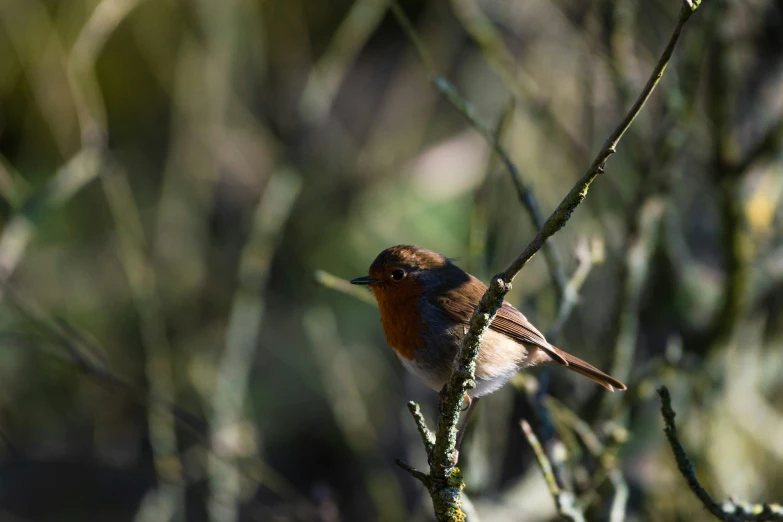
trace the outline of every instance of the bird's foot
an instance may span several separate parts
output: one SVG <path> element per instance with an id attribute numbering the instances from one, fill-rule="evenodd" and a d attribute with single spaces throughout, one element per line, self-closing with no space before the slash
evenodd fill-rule
<path id="1" fill-rule="evenodd" d="M 460 411 L 463 412 L 467 411 L 470 407 L 472 402 L 472 400 L 468 393 L 464 393 L 463 398 L 463 403 L 462 407 Z"/>

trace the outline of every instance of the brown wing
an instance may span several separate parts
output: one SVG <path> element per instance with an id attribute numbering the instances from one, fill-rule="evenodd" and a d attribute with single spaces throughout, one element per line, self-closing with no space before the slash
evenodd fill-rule
<path id="1" fill-rule="evenodd" d="M 549 344 L 541 333 L 528 321 L 524 315 L 508 303 L 504 302 L 497 315 L 490 326 L 490 328 L 518 341 L 539 347 L 556 362 L 564 366 L 568 366 L 568 361 L 560 352 Z M 453 320 L 468 324 L 471 318 L 474 310 L 486 290 L 486 285 L 474 277 L 469 275 L 469 279 L 457 288 L 442 293 L 434 298 L 434 303 L 447 313 Z M 462 298 L 454 300 L 457 290 Z M 467 301 L 464 297 L 468 297 Z"/>

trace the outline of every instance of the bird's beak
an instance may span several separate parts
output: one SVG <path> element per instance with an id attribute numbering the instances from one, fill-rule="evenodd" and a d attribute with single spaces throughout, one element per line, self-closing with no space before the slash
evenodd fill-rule
<path id="1" fill-rule="evenodd" d="M 365 276 L 357 278 L 356 278 L 350 281 L 351 284 L 360 285 L 370 285 L 375 281 L 369 276 Z"/>

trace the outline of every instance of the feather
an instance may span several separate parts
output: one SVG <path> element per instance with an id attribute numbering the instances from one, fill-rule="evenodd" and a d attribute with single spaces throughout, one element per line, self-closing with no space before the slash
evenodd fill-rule
<path id="1" fill-rule="evenodd" d="M 598 369 L 581 359 L 557 348 L 553 347 L 559 353 L 567 360 L 569 369 L 587 377 L 611 391 L 619 390 L 623 391 L 627 389 L 626 385 L 614 378 Z"/>
<path id="2" fill-rule="evenodd" d="M 527 319 L 523 314 L 507 302 L 504 301 L 495 318 L 491 324 L 490 328 L 522 343 L 534 345 L 541 349 L 551 357 L 553 361 L 563 366 L 568 366 L 568 360 L 561 352 L 550 345 L 543 336 Z M 469 275 L 468 279 L 458 286 L 433 295 L 429 300 L 433 304 L 442 309 L 452 320 L 468 324 L 476 307 L 488 287 L 476 278 Z"/>

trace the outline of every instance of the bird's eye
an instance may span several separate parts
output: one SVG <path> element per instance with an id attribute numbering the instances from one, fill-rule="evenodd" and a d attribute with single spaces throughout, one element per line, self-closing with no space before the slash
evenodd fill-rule
<path id="1" fill-rule="evenodd" d="M 404 270 L 398 269 L 391 272 L 391 278 L 396 281 L 397 281 L 401 280 L 404 276 L 405 274 Z"/>

